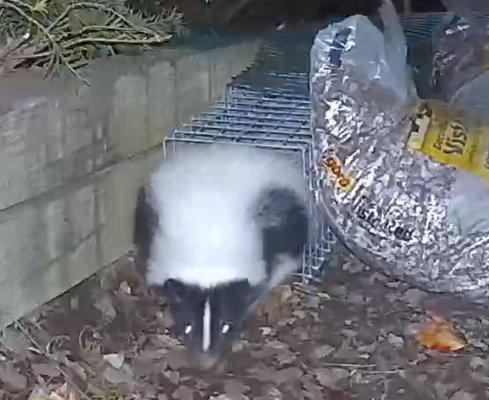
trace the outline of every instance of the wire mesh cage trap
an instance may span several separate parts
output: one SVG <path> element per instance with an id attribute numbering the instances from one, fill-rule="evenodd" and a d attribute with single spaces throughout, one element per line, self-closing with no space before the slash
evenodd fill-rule
<path id="1" fill-rule="evenodd" d="M 181 146 L 219 144 L 230 144 L 256 147 L 264 150 L 281 152 L 294 161 L 303 174 L 309 190 L 314 193 L 315 180 L 314 175 L 312 136 L 309 127 L 310 108 L 307 96 L 294 95 L 292 90 L 285 93 L 261 91 L 232 86 L 226 101 L 215 104 L 210 112 L 201 114 L 166 138 L 164 142 L 164 156 L 168 157 L 178 152 Z M 324 220 L 318 216 L 322 215 L 315 200 L 311 196 L 310 205 L 313 214 L 312 218 L 317 222 L 316 233 L 306 247 L 303 256 L 302 268 L 297 274 L 304 280 L 319 278 L 331 248 L 333 236 Z"/>

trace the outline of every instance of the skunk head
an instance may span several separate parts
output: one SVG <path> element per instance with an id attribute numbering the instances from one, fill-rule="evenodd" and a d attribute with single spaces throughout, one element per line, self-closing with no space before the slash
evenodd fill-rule
<path id="1" fill-rule="evenodd" d="M 152 287 L 158 292 L 163 293 L 168 302 L 174 321 L 173 331 L 183 338 L 184 343 L 199 356 L 202 366 L 212 366 L 229 346 L 239 333 L 242 324 L 249 312 L 260 295 L 260 287 L 253 286 L 246 280 L 235 281 L 209 288 L 204 288 L 194 285 L 188 285 L 178 280 L 170 279 L 162 286 Z"/>

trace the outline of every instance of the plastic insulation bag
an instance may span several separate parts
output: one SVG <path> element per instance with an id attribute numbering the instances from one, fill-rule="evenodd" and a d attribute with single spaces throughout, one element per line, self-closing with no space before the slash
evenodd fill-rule
<path id="1" fill-rule="evenodd" d="M 489 161 L 488 123 L 461 109 L 457 109 L 438 101 L 423 101 L 418 98 L 406 59 L 406 43 L 399 20 L 390 1 L 385 1 L 380 10 L 384 28 L 382 33 L 365 17 L 355 16 L 333 25 L 317 34 L 311 53 L 311 74 L 312 128 L 314 140 L 318 191 L 317 196 L 337 236 L 364 262 L 382 271 L 432 291 L 469 293 L 480 299 L 489 299 L 489 219 L 486 191 L 489 187 Z"/>
<path id="2" fill-rule="evenodd" d="M 489 33 L 487 23 L 489 15 L 489 2 L 485 0 L 443 0 L 444 5 L 450 12 L 440 30 L 435 33 L 433 43 L 434 52 L 432 86 L 442 100 L 449 101 L 455 93 L 464 85 L 487 71 L 489 66 Z"/>
<path id="3" fill-rule="evenodd" d="M 489 4 L 486 0 L 467 0 L 463 1 L 449 0 L 444 0 L 445 6 L 452 12 L 445 22 L 440 31 L 435 34 L 433 42 L 434 55 L 433 60 L 433 71 L 432 84 L 434 91 L 438 92 L 438 97 L 458 107 L 464 108 L 469 112 L 485 116 L 489 116 L 489 99 L 487 95 L 489 87 Z"/>

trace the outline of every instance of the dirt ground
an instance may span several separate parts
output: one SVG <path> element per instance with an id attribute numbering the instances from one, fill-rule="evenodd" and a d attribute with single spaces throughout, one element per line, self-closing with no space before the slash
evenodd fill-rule
<path id="1" fill-rule="evenodd" d="M 328 272 L 323 283 L 316 285 L 292 284 L 278 291 L 266 308 L 248 324 L 242 335 L 223 362 L 211 371 L 197 371 L 179 341 L 168 333 L 171 320 L 161 300 L 153 297 L 137 284 L 130 258 L 123 258 L 100 277 L 94 277 L 6 330 L 0 344 L 0 399 L 99 399 L 103 400 L 148 399 L 166 400 L 233 399 L 420 400 L 438 399 L 463 400 L 489 399 L 489 315 L 486 309 L 446 296 L 428 294 L 370 270 L 353 261 L 340 262 Z M 426 349 L 415 342 L 414 336 L 431 312 L 448 319 L 469 344 L 459 352 L 441 353 Z"/>

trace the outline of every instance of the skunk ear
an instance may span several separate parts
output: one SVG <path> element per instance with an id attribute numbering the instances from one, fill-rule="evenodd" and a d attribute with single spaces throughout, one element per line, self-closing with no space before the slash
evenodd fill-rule
<path id="1" fill-rule="evenodd" d="M 182 283 L 178 281 L 173 279 L 169 279 L 163 284 L 155 284 L 148 287 L 158 295 L 166 298 L 170 302 L 180 302 L 184 295 L 185 291 L 185 287 Z"/>
<path id="2" fill-rule="evenodd" d="M 184 297 L 186 289 L 184 284 L 178 280 L 170 279 L 165 282 L 163 286 L 163 294 L 171 303 L 177 302 L 181 302 Z"/>

